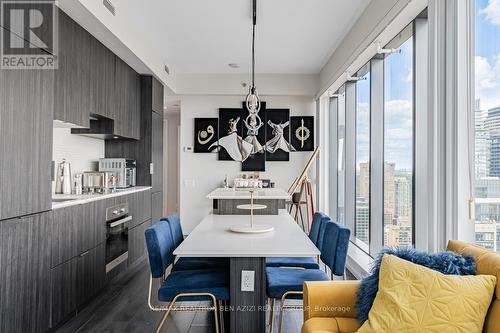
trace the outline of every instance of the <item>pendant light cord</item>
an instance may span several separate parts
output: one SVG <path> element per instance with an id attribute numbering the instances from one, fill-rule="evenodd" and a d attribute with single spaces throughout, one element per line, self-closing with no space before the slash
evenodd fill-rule
<path id="1" fill-rule="evenodd" d="M 257 0 L 253 0 L 253 12 L 252 19 L 253 23 L 252 34 L 252 88 L 255 88 L 255 39 L 256 19 L 256 6 Z"/>
<path id="2" fill-rule="evenodd" d="M 253 25 L 252 44 L 252 88 L 256 87 L 255 86 L 255 25 Z"/>

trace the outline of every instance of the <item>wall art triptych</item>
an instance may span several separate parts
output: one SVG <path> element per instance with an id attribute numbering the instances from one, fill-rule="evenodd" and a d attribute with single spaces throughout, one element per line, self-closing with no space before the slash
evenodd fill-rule
<path id="1" fill-rule="evenodd" d="M 263 101 L 257 116 L 248 114 L 244 102 L 242 108 L 219 108 L 219 118 L 195 118 L 194 153 L 203 153 L 218 152 L 218 160 L 232 160 L 242 162 L 242 171 L 265 171 L 265 161 L 290 161 L 289 152 L 302 151 L 314 151 L 314 116 L 296 116 L 290 117 L 290 109 L 268 109 Z"/>

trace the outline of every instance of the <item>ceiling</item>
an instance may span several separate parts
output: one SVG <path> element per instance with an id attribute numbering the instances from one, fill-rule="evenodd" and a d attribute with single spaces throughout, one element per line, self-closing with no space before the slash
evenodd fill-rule
<path id="1" fill-rule="evenodd" d="M 174 74 L 189 73 L 201 74 L 214 73 L 246 73 L 250 72 L 251 22 L 251 0 L 185 0 L 181 1 L 167 0 L 148 1 L 148 7 L 141 1 L 134 2 L 127 0 L 121 3 L 114 1 L 118 12 L 120 8 L 132 14 L 139 30 L 148 31 L 147 39 L 152 41 Z M 256 73 L 275 74 L 318 74 L 323 66 L 366 7 L 370 0 L 258 0 L 257 11 L 256 54 Z M 228 63 L 237 63 L 241 68 L 229 68 Z"/>

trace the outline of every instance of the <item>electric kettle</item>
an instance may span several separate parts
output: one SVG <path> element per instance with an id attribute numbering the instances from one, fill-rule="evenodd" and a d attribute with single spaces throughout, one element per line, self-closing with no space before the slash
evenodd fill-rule
<path id="1" fill-rule="evenodd" d="M 71 177 L 71 168 L 70 163 L 63 159 L 62 158 L 62 162 L 58 164 L 57 172 L 56 177 L 56 181 L 55 194 L 72 194 Z"/>

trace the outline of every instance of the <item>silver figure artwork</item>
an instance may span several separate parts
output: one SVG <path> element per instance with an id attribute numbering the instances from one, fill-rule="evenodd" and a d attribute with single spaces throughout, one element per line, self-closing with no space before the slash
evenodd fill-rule
<path id="1" fill-rule="evenodd" d="M 237 125 L 240 119 L 240 116 L 235 119 L 229 119 L 229 128 L 228 135 L 223 137 L 219 139 L 218 144 L 220 146 L 224 148 L 233 160 L 242 162 L 246 160 L 251 153 L 253 148 L 252 144 L 244 140 L 238 135 L 237 130 Z M 217 145 L 215 142 L 209 149 L 211 149 L 213 145 Z"/>
<path id="2" fill-rule="evenodd" d="M 266 143 L 266 148 L 267 152 L 271 153 L 275 153 L 278 149 L 282 149 L 283 151 L 288 152 L 295 151 L 295 148 L 285 139 L 284 134 L 284 129 L 289 125 L 289 121 L 283 123 L 275 124 L 269 120 L 268 123 L 273 129 L 273 135 L 275 136 Z"/>

